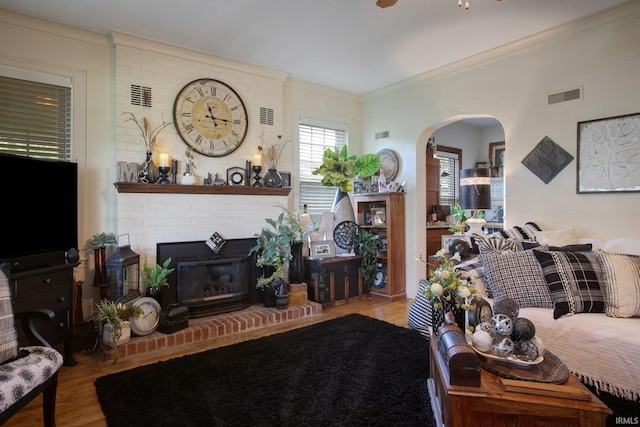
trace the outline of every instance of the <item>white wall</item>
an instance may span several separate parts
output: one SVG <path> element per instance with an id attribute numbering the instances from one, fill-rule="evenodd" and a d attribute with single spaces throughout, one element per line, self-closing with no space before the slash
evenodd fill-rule
<path id="1" fill-rule="evenodd" d="M 423 251 L 425 236 L 424 156 L 427 138 L 439 127 L 468 115 L 478 114 L 498 119 L 504 128 L 507 151 L 506 160 L 506 197 L 507 227 L 534 220 L 546 229 L 558 229 L 573 226 L 579 235 L 609 238 L 624 235 L 640 235 L 634 224 L 640 198 L 637 193 L 584 195 L 576 195 L 576 164 L 575 160 L 552 181 L 546 185 L 519 162 L 547 135 L 575 157 L 577 147 L 576 122 L 639 112 L 640 87 L 637 77 L 640 64 L 640 2 L 633 2 L 615 10 L 470 59 L 366 95 L 363 100 L 363 138 L 366 149 L 378 149 L 370 137 L 381 128 L 390 129 L 392 141 L 388 144 L 399 152 L 403 164 L 399 180 L 408 180 L 407 210 L 407 288 L 409 296 L 414 294 L 418 280 L 425 275 L 424 267 L 414 260 Z M 584 99 L 548 106 L 547 94 L 576 87 L 584 88 Z"/>
<path id="2" fill-rule="evenodd" d="M 482 55 L 361 97 L 286 79 L 285 74 L 117 32 L 110 37 L 29 17 L 0 9 L 0 38 L 12 41 L 0 44 L 1 64 L 57 73 L 74 78 L 74 155 L 80 165 L 80 245 L 94 234 L 102 231 L 147 233 L 147 225 L 155 228 L 139 242 L 131 236 L 134 249 L 138 243 L 144 247 L 144 253 L 154 257 L 153 243 L 182 234 L 186 241 L 216 231 L 214 221 L 182 229 L 158 218 L 170 216 L 179 222 L 179 215 L 166 211 L 184 203 L 192 216 L 194 211 L 205 215 L 224 206 L 238 205 L 241 212 L 247 207 L 243 200 L 200 197 L 169 197 L 118 195 L 113 186 L 117 160 L 141 161 L 145 151 L 130 123 L 124 125 L 120 112 L 133 110 L 124 106 L 128 84 L 150 81 L 158 88 L 158 107 L 133 112 L 150 116 L 154 124 L 171 117 L 171 103 L 178 90 L 191 79 L 219 75 L 241 93 L 253 115 L 258 107 L 273 105 L 277 115 L 274 133 L 280 132 L 294 141 L 283 160 L 285 167 L 294 170 L 297 117 L 302 114 L 350 125 L 354 153 L 375 152 L 382 148 L 392 148 L 401 155 L 399 181 L 407 180 L 407 288 L 410 296 L 425 270 L 415 262 L 425 239 L 424 160 L 427 137 L 443 125 L 474 114 L 495 118 L 503 125 L 507 150 L 506 185 L 509 215 L 507 226 L 534 219 L 547 229 L 575 226 L 579 234 L 606 238 L 624 234 L 638 234 L 632 222 L 639 199 L 637 194 L 575 195 L 575 160 L 547 186 L 525 169 L 519 162 L 546 134 L 576 156 L 576 122 L 639 111 L 640 87 L 637 83 L 637 71 L 640 67 L 640 2 L 634 2 L 619 9 Z M 250 124 L 248 137 L 240 151 L 222 159 L 199 159 L 199 171 L 222 171 L 250 160 L 260 129 Z M 92 286 L 91 260 L 84 257 L 75 278 L 85 281 L 85 316 L 90 313 L 96 290 Z M 583 86 L 585 99 L 547 107 L 547 93 Z M 160 147 L 176 157 L 185 148 L 173 130 L 162 134 Z M 258 231 L 272 204 L 271 200 L 251 199 L 261 219 L 254 225 Z M 374 133 L 389 129 L 391 137 L 382 143 L 374 142 Z M 226 228 L 246 237 L 251 227 L 235 225 Z M 141 208 L 150 219 L 131 224 Z"/>

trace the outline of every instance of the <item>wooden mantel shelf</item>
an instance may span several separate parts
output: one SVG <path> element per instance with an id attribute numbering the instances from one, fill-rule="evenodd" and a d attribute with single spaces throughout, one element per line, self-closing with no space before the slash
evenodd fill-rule
<path id="1" fill-rule="evenodd" d="M 256 187 L 244 186 L 232 186 L 190 185 L 158 184 L 149 184 L 126 182 L 116 182 L 114 185 L 119 193 L 144 193 L 167 194 L 199 194 L 222 195 L 245 195 L 278 196 L 286 196 L 290 193 L 291 188 Z"/>

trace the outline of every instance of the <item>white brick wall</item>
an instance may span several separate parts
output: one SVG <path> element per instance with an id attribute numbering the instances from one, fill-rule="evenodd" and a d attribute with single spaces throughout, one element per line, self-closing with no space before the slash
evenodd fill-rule
<path id="1" fill-rule="evenodd" d="M 245 161 L 252 159 L 260 142 L 259 137 L 263 130 L 268 137 L 282 134 L 283 89 L 284 75 L 278 73 L 180 48 L 123 34 L 114 33 L 115 57 L 115 128 L 117 161 L 140 162 L 144 160 L 146 148 L 135 124 L 125 121 L 124 112 L 133 112 L 139 120 L 146 116 L 154 128 L 164 121 L 172 121 L 175 96 L 188 83 L 199 78 L 214 78 L 229 84 L 240 95 L 248 111 L 249 123 L 247 136 L 241 147 L 228 156 L 212 158 L 195 153 L 199 184 L 208 173 L 219 173 L 225 180 L 228 167 L 245 167 Z M 281 211 L 275 204 L 287 205 L 287 196 L 264 196 L 165 194 L 117 194 L 117 235 L 128 234 L 132 248 L 151 264 L 155 263 L 156 243 L 163 242 L 205 240 L 216 231 L 227 239 L 251 237 L 265 225 L 264 218 L 277 216 Z M 174 126 L 169 126 L 160 133 L 153 157 L 157 164 L 159 153 L 163 152 L 180 162 L 179 175 L 184 171 L 184 153 L 186 145 L 177 134 Z M 130 102 L 130 88 L 131 84 L 152 87 L 152 108 L 132 106 Z M 260 126 L 259 121 L 259 107 L 273 108 L 275 114 L 273 126 Z M 291 170 L 291 164 L 282 164 L 280 170 Z"/>

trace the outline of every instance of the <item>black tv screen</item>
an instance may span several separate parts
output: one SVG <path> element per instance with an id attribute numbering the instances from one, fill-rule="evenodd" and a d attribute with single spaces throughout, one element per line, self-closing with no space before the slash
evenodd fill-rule
<path id="1" fill-rule="evenodd" d="M 4 229 L 0 245 L 0 260 L 11 260 L 19 257 L 67 251 L 71 248 L 78 248 L 77 213 L 78 209 L 77 194 L 78 171 L 76 163 L 51 160 L 45 160 L 13 155 L 0 154 L 0 169 L 3 173 L 0 183 L 0 196 L 3 200 L 2 225 Z"/>

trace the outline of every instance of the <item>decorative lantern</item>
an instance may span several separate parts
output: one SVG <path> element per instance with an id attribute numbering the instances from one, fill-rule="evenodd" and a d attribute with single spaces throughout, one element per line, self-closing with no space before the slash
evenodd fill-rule
<path id="1" fill-rule="evenodd" d="M 126 302 L 140 296 L 140 256 L 131 249 L 130 245 L 118 246 L 111 257 L 106 261 L 107 299 L 114 301 Z"/>

